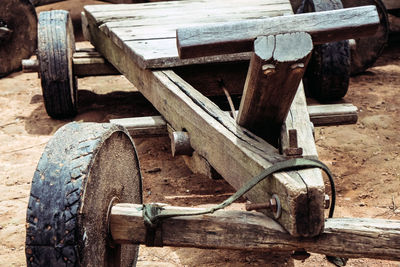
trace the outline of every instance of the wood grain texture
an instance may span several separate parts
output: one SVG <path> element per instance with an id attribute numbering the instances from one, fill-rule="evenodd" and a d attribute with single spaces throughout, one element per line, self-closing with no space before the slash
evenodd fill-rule
<path id="1" fill-rule="evenodd" d="M 393 220 L 350 218 L 339 218 L 327 219 L 325 229 L 320 236 L 312 238 L 295 238 L 291 236 L 276 222 L 260 213 L 243 211 L 226 211 L 222 210 L 208 215 L 182 217 L 175 217 L 164 220 L 162 224 L 162 236 L 164 246 L 171 246 L 252 250 L 267 252 L 290 251 L 304 249 L 309 252 L 353 258 L 363 257 L 396 260 L 400 260 L 400 221 Z M 129 204 L 117 204 L 111 210 L 111 235 L 117 243 L 125 243 L 144 244 L 146 230 L 143 221 L 141 205 Z M 165 206 L 164 208 L 172 211 L 181 210 L 195 211 L 203 209 L 195 208 L 186 208 Z"/>
<path id="2" fill-rule="evenodd" d="M 313 133 L 313 129 L 307 109 L 306 100 L 302 82 L 300 84 L 287 117 L 282 127 L 281 132 L 280 145 L 281 143 L 281 151 L 285 151 L 289 146 L 290 141 L 289 130 L 295 129 L 297 133 L 297 139 L 298 147 L 302 148 L 302 157 L 309 158 L 318 159 L 318 155 Z M 304 210 L 304 216 L 308 217 L 309 226 L 299 225 L 299 227 L 303 227 L 305 228 L 299 231 L 318 231 L 317 228 L 322 232 L 324 225 L 324 207 L 325 187 L 323 177 L 319 169 L 309 169 L 299 171 L 298 174 L 304 183 L 308 185 L 308 209 Z"/>
<path id="3" fill-rule="evenodd" d="M 254 52 L 251 59 L 237 119 L 238 124 L 248 129 L 257 135 L 265 139 L 271 144 L 277 146 L 279 137 L 280 130 L 288 113 L 311 54 L 313 47 L 311 36 L 306 33 L 288 33 L 290 34 L 274 35 L 258 37 L 254 43 Z"/>
<path id="4" fill-rule="evenodd" d="M 312 37 L 314 44 L 317 44 L 366 36 L 373 35 L 376 31 L 379 25 L 379 17 L 375 6 L 361 7 L 313 13 L 299 14 L 291 16 L 277 17 L 262 19 L 197 26 L 185 28 L 179 28 L 177 31 L 177 44 L 180 57 L 183 59 L 249 51 L 253 49 L 252 44 L 255 38 L 262 35 L 273 35 L 291 32 L 308 32 Z"/>
<path id="5" fill-rule="evenodd" d="M 327 105 L 312 105 L 307 108 L 310 115 L 311 120 L 315 126 L 341 125 L 346 124 L 354 124 L 358 121 L 357 107 L 351 104 L 331 104 Z"/>
<path id="6" fill-rule="evenodd" d="M 128 46 L 121 48 L 110 38 L 103 33 L 87 15 L 91 35 L 91 39 L 97 50 L 101 53 L 123 74 L 127 77 L 163 116 L 174 129 L 178 131 L 184 129 L 189 133 L 192 147 L 202 156 L 235 188 L 239 188 L 247 181 L 275 162 L 283 159 L 277 150 L 261 139 L 245 129 L 238 126 L 230 116 L 221 110 L 207 98 L 194 89 L 172 71 L 154 71 L 144 70 L 139 67 L 133 57 Z M 318 225 L 309 223 L 308 212 L 309 201 L 306 188 L 313 185 L 306 185 L 296 172 L 276 174 L 258 185 L 247 194 L 247 198 L 254 202 L 265 202 L 275 193 L 281 198 L 283 212 L 278 221 L 294 236 L 312 236 L 317 235 L 322 231 L 323 220 Z"/>
<path id="7" fill-rule="evenodd" d="M 73 57 L 74 73 L 77 77 L 95 76 L 106 75 L 116 75 L 120 73 L 106 60 L 97 52 L 91 52 L 93 51 L 85 52 L 82 51 L 74 53 Z"/>
<path id="8" fill-rule="evenodd" d="M 129 45 L 135 59 L 141 68 L 163 68 L 202 63 L 234 61 L 239 60 L 247 60 L 251 57 L 249 53 L 242 53 L 234 55 L 227 55 L 185 60 L 179 59 L 176 43 L 176 28 L 214 22 L 219 23 L 230 21 L 237 21 L 256 18 L 266 18 L 272 16 L 280 16 L 292 13 L 289 0 L 275 0 L 267 1 L 257 0 L 241 1 L 237 0 L 231 1 L 217 0 L 211 1 L 189 0 L 187 1 L 178 1 L 149 3 L 130 5 L 119 5 L 85 6 L 86 15 L 91 17 L 96 25 L 119 46 Z"/>
<path id="9" fill-rule="evenodd" d="M 316 126 L 325 126 L 334 125 L 353 124 L 358 120 L 357 107 L 351 104 L 330 104 L 328 105 L 317 105 L 307 106 L 310 121 Z M 109 122 L 125 127 L 129 132 L 132 137 L 155 137 L 168 135 L 167 126 L 167 122 L 160 116 L 149 116 L 147 117 L 137 117 L 117 119 L 113 119 Z M 292 110 L 286 122 L 286 126 L 290 123 L 294 114 L 294 110 Z M 311 154 L 316 155 L 316 150 L 313 150 L 312 153 L 308 152 L 306 156 L 310 156 Z M 298 111 L 296 110 L 296 114 L 299 115 L 305 110 Z M 297 102 L 294 102 L 292 106 L 297 106 Z M 309 125 L 305 121 L 302 125 Z M 303 91 L 302 86 L 299 90 Z M 290 125 L 292 128 L 296 126 Z"/>

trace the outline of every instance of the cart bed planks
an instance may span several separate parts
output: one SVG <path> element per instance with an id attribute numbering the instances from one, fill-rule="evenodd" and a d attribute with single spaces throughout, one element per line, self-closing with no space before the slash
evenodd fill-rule
<path id="1" fill-rule="evenodd" d="M 190 0 L 192 1 L 178 1 L 149 3 L 133 5 L 117 5 L 85 6 L 86 15 L 90 17 L 95 24 L 120 47 L 129 47 L 133 57 L 141 68 L 163 68 L 202 63 L 232 61 L 250 59 L 250 53 L 242 53 L 234 55 L 226 55 L 183 60 L 179 59 L 176 44 L 176 29 L 184 27 L 207 23 L 215 23 L 257 18 L 266 18 L 272 16 L 281 16 L 287 14 L 293 14 L 289 0 L 271 0 L 267 1 L 257 0 L 239 1 L 241 0 L 227 1 L 218 0 L 210 1 Z"/>
<path id="2" fill-rule="evenodd" d="M 147 70 L 143 68 L 168 68 L 180 65 L 218 61 L 249 59 L 249 54 L 241 54 L 184 60 L 178 58 L 175 36 L 175 29 L 190 23 L 198 23 L 195 18 L 201 18 L 200 24 L 206 16 L 183 16 L 182 20 L 175 18 L 180 23 L 171 28 L 169 23 L 163 27 L 174 29 L 174 37 L 165 40 L 163 36 L 157 39 L 157 35 L 161 32 L 157 19 L 153 18 L 156 39 L 136 41 L 130 41 L 121 35 L 120 30 L 124 29 L 134 35 L 142 20 L 145 24 L 151 20 L 140 16 L 134 20 L 133 10 L 129 19 L 105 17 L 101 10 L 114 11 L 118 17 L 118 10 L 111 10 L 120 7 L 124 9 L 131 8 L 131 6 L 86 6 L 85 13 L 91 41 L 99 52 L 137 87 L 176 131 L 186 130 L 189 134 L 191 146 L 215 168 L 234 188 L 238 189 L 247 181 L 268 167 L 284 158 L 276 149 L 244 128 L 238 126 L 234 119 L 224 112 L 180 77 L 170 70 Z M 320 170 L 305 170 L 277 174 L 258 185 L 246 195 L 253 202 L 267 202 L 272 194 L 277 194 L 281 200 L 283 212 L 278 220 L 291 235 L 298 236 L 316 236 L 324 229 L 324 186 Z M 307 134 L 299 139 L 306 156 L 316 157 L 316 149 L 313 140 L 311 125 L 305 103 L 300 100 L 292 106 L 293 114 L 290 118 L 290 124 L 299 124 L 304 129 L 299 132 Z M 254 8 L 259 14 L 249 11 L 250 17 L 244 13 L 235 19 L 263 17 L 264 8 L 271 8 L 267 5 L 261 5 L 262 1 L 251 0 L 250 3 L 241 1 L 241 5 Z M 149 8 L 156 9 L 165 7 L 165 3 L 151 3 L 132 6 L 132 8 L 143 9 Z M 171 2 L 171 6 L 164 10 L 169 12 L 185 4 L 195 3 L 199 5 L 198 1 L 182 1 L 180 2 Z M 292 12 L 289 1 L 280 10 L 280 15 Z M 212 6 L 223 10 L 223 5 L 227 1 L 212 1 Z M 239 1 L 228 2 L 240 10 Z M 301 86 L 296 97 L 305 97 Z M 304 115 L 296 111 L 304 105 Z M 163 39 L 172 44 L 164 46 Z M 203 5 L 211 5 L 209 1 L 203 1 Z M 202 10 L 197 13 L 207 12 L 210 8 Z M 138 53 L 143 47 L 145 54 Z M 284 132 L 282 139 L 288 138 Z M 225 19 L 230 19 L 229 12 Z M 289 124 L 286 129 L 292 129 Z M 208 18 L 211 22 L 213 17 Z"/>

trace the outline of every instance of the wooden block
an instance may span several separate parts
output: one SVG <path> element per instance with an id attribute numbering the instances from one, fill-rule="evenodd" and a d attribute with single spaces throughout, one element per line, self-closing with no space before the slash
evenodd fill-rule
<path id="1" fill-rule="evenodd" d="M 182 216 L 165 219 L 162 223 L 162 237 L 164 246 L 209 248 L 251 250 L 267 252 L 291 251 L 304 249 L 308 252 L 354 258 L 377 258 L 391 260 L 400 260 L 400 221 L 379 219 L 343 218 L 327 219 L 325 228 L 321 235 L 313 238 L 295 238 L 289 235 L 281 226 L 271 219 L 258 212 L 236 211 L 227 211 L 221 210 L 212 214 L 193 216 Z M 114 205 L 111 211 L 110 229 L 114 241 L 118 243 L 125 243 L 144 244 L 146 231 L 142 215 L 141 204 L 122 204 Z M 191 212 L 205 210 L 198 208 L 188 208 L 165 206 L 163 208 L 168 211 L 186 211 Z"/>
<path id="2" fill-rule="evenodd" d="M 379 27 L 379 17 L 375 6 L 365 6 L 354 8 L 344 9 L 314 13 L 310 13 L 253 20 L 190 27 L 186 28 L 181 28 L 177 30 L 177 41 L 179 56 L 183 59 L 199 57 L 252 51 L 253 47 L 252 44 L 255 38 L 262 35 L 274 35 L 291 32 L 308 32 L 312 37 L 314 44 L 318 44 L 373 35 Z"/>
<path id="3" fill-rule="evenodd" d="M 323 105 L 311 105 L 307 107 L 309 114 L 314 126 L 322 126 L 337 125 L 350 124 L 354 124 L 358 121 L 357 107 L 351 104 L 327 104 Z"/>
<path id="4" fill-rule="evenodd" d="M 254 53 L 251 59 L 248 73 L 242 98 L 237 119 L 238 124 L 248 129 L 257 135 L 265 139 L 271 144 L 277 146 L 281 127 L 287 115 L 309 60 L 313 47 L 311 36 L 306 33 L 290 33 L 273 36 L 266 36 L 258 37 L 254 43 Z"/>

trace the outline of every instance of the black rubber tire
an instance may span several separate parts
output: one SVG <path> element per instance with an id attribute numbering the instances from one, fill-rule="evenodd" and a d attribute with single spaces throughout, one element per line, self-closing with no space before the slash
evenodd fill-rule
<path id="1" fill-rule="evenodd" d="M 127 131 L 122 127 L 111 124 L 79 123 L 74 122 L 60 128 L 46 146 L 33 177 L 27 212 L 26 251 L 27 266 L 107 266 L 113 255 L 121 257 L 121 266 L 131 266 L 136 263 L 138 251 L 138 245 L 109 246 L 110 242 L 106 217 L 110 201 L 117 196 L 120 202 L 129 203 L 142 203 L 142 185 L 139 164 L 134 144 Z"/>
<path id="2" fill-rule="evenodd" d="M 0 41 L 0 77 L 5 76 L 14 71 L 21 69 L 21 61 L 31 56 L 36 48 L 37 42 L 37 18 L 35 9 L 32 3 L 28 0 L 0 0 L 0 26 L 5 27 L 12 31 L 8 37 Z"/>
<path id="3" fill-rule="evenodd" d="M 77 112 L 77 79 L 74 75 L 73 68 L 73 54 L 75 51 L 75 45 L 72 22 L 69 13 L 63 10 L 54 10 L 39 13 L 38 36 L 38 58 L 40 66 L 40 73 L 43 96 L 46 110 L 49 116 L 56 119 L 60 119 L 74 117 Z"/>
<path id="4" fill-rule="evenodd" d="M 350 49 L 348 41 L 335 42 L 314 46 L 314 50 L 303 79 L 307 96 L 313 97 L 322 102 L 333 101 L 338 100 L 345 96 L 348 90 L 350 74 Z M 328 0 L 324 1 L 320 0 L 304 0 L 296 13 L 302 13 L 324 11 L 343 8 L 340 0 Z"/>
<path id="5" fill-rule="evenodd" d="M 377 9 L 380 19 L 380 25 L 378 29 L 376 35 L 364 38 L 355 38 L 355 46 L 351 48 L 351 75 L 356 75 L 361 73 L 365 71 L 374 64 L 379 57 L 382 53 L 387 44 L 390 30 L 389 27 L 389 23 L 387 11 L 384 5 L 381 0 L 342 0 L 344 8 L 356 7 L 360 6 L 371 5 L 375 5 Z"/>

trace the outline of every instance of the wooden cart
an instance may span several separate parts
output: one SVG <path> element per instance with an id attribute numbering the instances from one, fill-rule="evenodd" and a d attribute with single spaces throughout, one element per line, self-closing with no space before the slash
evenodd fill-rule
<path id="1" fill-rule="evenodd" d="M 274 251 L 307 251 L 347 257 L 369 257 L 399 260 L 399 222 L 388 220 L 325 218 L 325 209 L 329 208 L 332 216 L 334 204 L 334 190 L 329 204 L 319 163 L 314 161 L 318 158 L 309 114 L 301 81 L 315 44 L 371 35 L 377 30 L 379 19 L 376 7 L 370 6 L 292 16 L 290 1 L 277 0 L 263 1 L 188 0 L 184 1 L 123 5 L 86 6 L 83 15 L 85 35 L 102 55 L 121 73 L 125 75 L 160 113 L 162 117 L 147 119 L 128 119 L 132 133 L 169 132 L 174 155 L 186 155 L 188 163 L 195 170 L 213 169 L 238 191 L 256 176 L 260 179 L 244 196 L 257 205 L 249 207 L 260 212 L 220 211 L 192 216 L 171 216 L 171 213 L 203 213 L 204 210 L 142 204 L 141 177 L 138 159 L 132 139 L 124 125 L 126 121 L 115 121 L 111 124 L 72 123 L 61 128 L 47 145 L 34 175 L 27 215 L 26 253 L 28 265 L 86 265 L 90 266 L 113 265 L 131 265 L 136 261 L 138 244 Z M 64 37 L 54 52 L 42 57 L 44 61 L 63 63 L 50 65 L 41 64 L 42 73 L 48 73 L 46 77 L 67 77 L 50 86 L 74 100 L 76 86 L 72 73 L 73 63 L 71 23 L 67 12 L 53 11 L 43 16 L 59 28 Z M 230 98 L 241 95 L 240 107 L 232 103 L 232 113 L 223 110 L 207 97 L 226 94 Z M 317 117 L 339 119 L 340 113 L 319 112 Z M 268 176 L 265 171 L 283 164 L 291 164 Z M 152 213 L 170 217 L 159 221 L 153 221 Z M 49 26 L 43 33 L 51 33 L 53 28 Z"/>
<path id="2" fill-rule="evenodd" d="M 2 0 L 0 3 L 0 61 L 0 78 L 12 72 L 21 69 L 21 60 L 30 57 L 34 52 L 37 47 L 37 15 L 35 9 L 35 7 L 46 5 L 67 0 Z M 104 0 L 104 2 L 119 3 L 132 3 L 145 2 L 141 0 Z"/>

